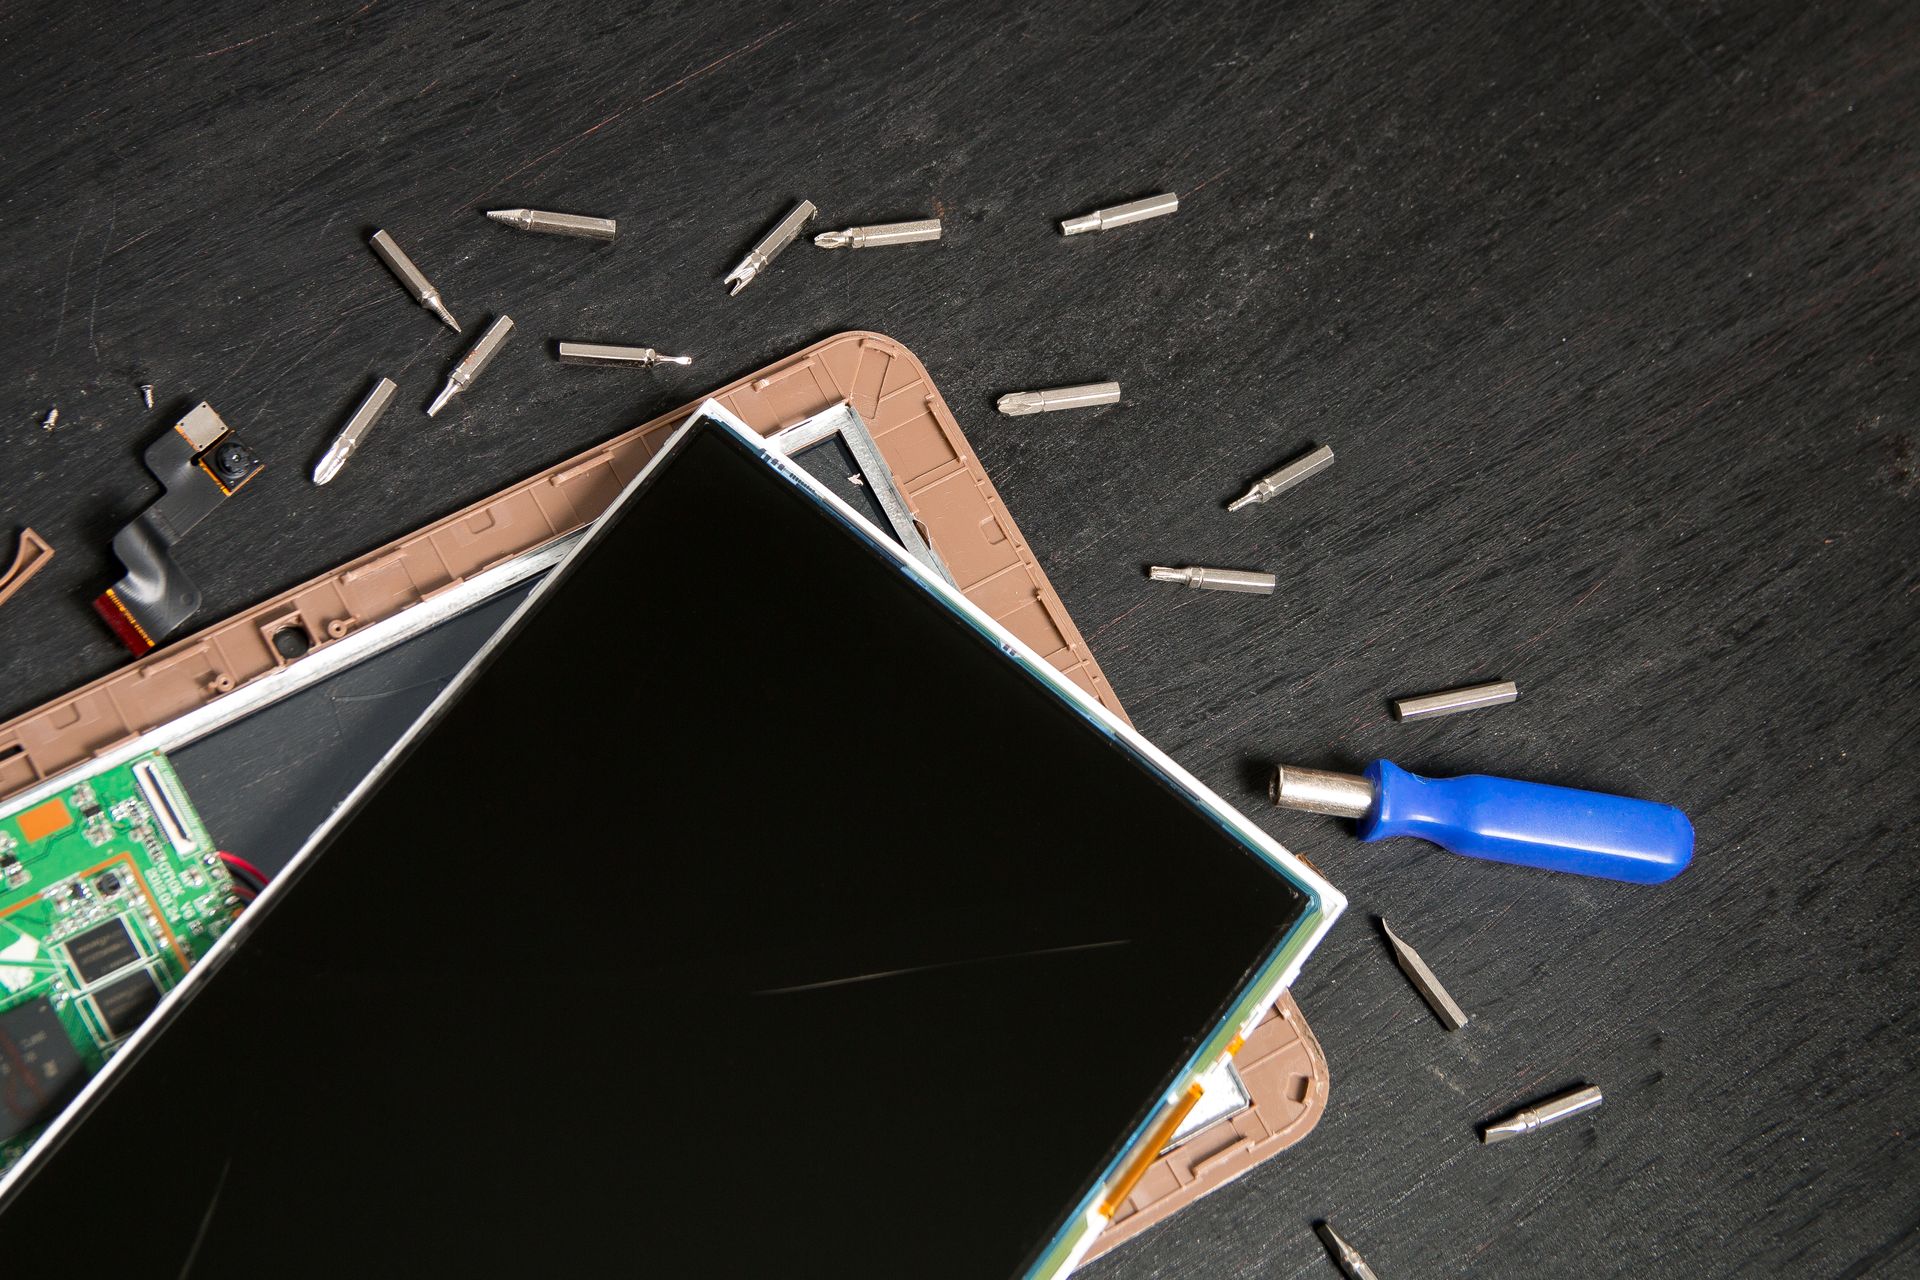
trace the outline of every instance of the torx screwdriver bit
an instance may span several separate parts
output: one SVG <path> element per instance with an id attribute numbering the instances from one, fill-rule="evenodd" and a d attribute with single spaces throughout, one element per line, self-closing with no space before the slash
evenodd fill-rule
<path id="1" fill-rule="evenodd" d="M 1563 1120 L 1599 1107 L 1603 1101 L 1601 1090 L 1593 1086 L 1583 1086 L 1521 1110 L 1507 1119 L 1484 1126 L 1482 1132 L 1483 1144 L 1490 1145 L 1518 1136 L 1528 1134 Z"/>
<path id="2" fill-rule="evenodd" d="M 1449 1031 L 1458 1031 L 1468 1022 L 1469 1017 L 1453 999 L 1430 968 L 1413 948 L 1395 934 L 1382 916 L 1378 922 L 1394 952 L 1397 963 Z"/>
<path id="3" fill-rule="evenodd" d="M 830 249 L 878 247 L 939 240 L 941 236 L 941 222 L 938 218 L 850 227 L 843 230 L 824 232 L 813 237 L 816 247 Z"/>
<path id="4" fill-rule="evenodd" d="M 1149 566 L 1149 575 L 1152 580 L 1179 583 L 1198 589 L 1271 595 L 1277 587 L 1277 577 L 1271 573 L 1202 567 L 1181 567 Z"/>
<path id="5" fill-rule="evenodd" d="M 428 417 L 435 416 L 453 397 L 463 391 L 479 376 L 513 330 L 513 321 L 508 315 L 501 315 L 491 324 L 449 374 L 446 384 L 427 409 Z"/>
<path id="6" fill-rule="evenodd" d="M 1359 1253 L 1334 1230 L 1329 1222 L 1321 1221 L 1313 1226 L 1349 1280 L 1379 1280 L 1378 1276 Z"/>
<path id="7" fill-rule="evenodd" d="M 1250 504 L 1263 503 L 1330 466 L 1334 460 L 1334 451 L 1323 444 L 1255 482 L 1244 496 L 1228 504 L 1228 511 L 1236 511 Z"/>
<path id="8" fill-rule="evenodd" d="M 1005 394 L 998 399 L 996 407 L 1003 415 L 1016 416 L 1112 404 L 1119 402 L 1121 391 L 1118 382 L 1104 382 Z"/>
<path id="9" fill-rule="evenodd" d="M 811 201 L 803 199 L 791 210 L 760 240 L 725 278 L 723 282 L 731 285 L 730 296 L 736 295 L 758 276 L 795 239 L 806 222 L 816 215 L 817 210 Z"/>
<path id="10" fill-rule="evenodd" d="M 339 473 L 373 427 L 387 411 L 397 391 L 397 383 L 382 376 L 360 404 L 315 467 L 312 478 L 315 485 L 325 485 Z"/>
<path id="11" fill-rule="evenodd" d="M 1399 721 L 1413 721 L 1514 702 L 1518 696 L 1517 685 L 1509 680 L 1463 687 L 1421 696 L 1396 699 L 1392 702 L 1393 715 Z"/>
<path id="12" fill-rule="evenodd" d="M 458 334 L 462 328 L 444 304 L 439 292 L 397 244 L 387 232 L 378 229 L 370 239 L 371 247 L 416 301 L 437 316 Z"/>
<path id="13" fill-rule="evenodd" d="M 521 208 L 485 211 L 488 218 L 520 230 L 593 239 L 610 242 L 616 238 L 617 225 L 614 219 Z"/>
<path id="14" fill-rule="evenodd" d="M 1060 225 L 1063 235 L 1070 236 L 1087 232 L 1102 231 L 1149 219 L 1173 214 L 1178 208 L 1178 196 L 1172 193 L 1165 193 L 1063 220 Z"/>
<path id="15" fill-rule="evenodd" d="M 690 366 L 693 357 L 663 355 L 652 348 L 564 341 L 557 343 L 557 358 L 562 364 L 620 367 L 650 367 L 664 363 Z"/>

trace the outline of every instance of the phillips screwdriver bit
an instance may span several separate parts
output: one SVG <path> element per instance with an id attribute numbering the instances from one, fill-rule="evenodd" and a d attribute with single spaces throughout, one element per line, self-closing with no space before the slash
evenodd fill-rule
<path id="1" fill-rule="evenodd" d="M 337 475 L 374 426 L 388 410 L 398 388 L 394 381 L 382 376 L 356 409 L 314 469 L 312 478 L 315 485 L 326 485 Z"/>
<path id="2" fill-rule="evenodd" d="M 652 348 L 564 341 L 557 343 L 557 358 L 562 364 L 643 368 L 665 363 L 685 366 L 692 364 L 692 357 L 663 355 Z"/>
<path id="3" fill-rule="evenodd" d="M 1119 402 L 1121 392 L 1118 382 L 1102 382 L 1049 389 L 1005 394 L 998 399 L 996 407 L 1004 415 L 1015 416 L 1105 405 Z"/>
<path id="4" fill-rule="evenodd" d="M 730 296 L 736 295 L 750 283 L 795 239 L 806 222 L 816 215 L 818 209 L 809 201 L 803 199 L 791 210 L 760 240 L 725 278 L 723 282 L 731 285 Z"/>
<path id="5" fill-rule="evenodd" d="M 1349 1280 L 1379 1280 L 1377 1275 L 1355 1248 L 1336 1233 L 1329 1222 L 1322 1221 L 1315 1224 L 1314 1229 L 1321 1235 L 1323 1242 Z"/>
<path id="6" fill-rule="evenodd" d="M 1394 952 L 1397 963 L 1449 1031 L 1458 1031 L 1468 1022 L 1469 1017 L 1453 999 L 1430 968 L 1413 948 L 1397 936 L 1382 916 L 1378 922 Z"/>
<path id="7" fill-rule="evenodd" d="M 444 304 L 439 292 L 385 230 L 377 230 L 369 240 L 373 249 L 412 297 L 420 304 L 438 317 L 458 334 L 462 328 Z"/>
<path id="8" fill-rule="evenodd" d="M 1483 1144 L 1490 1145 L 1532 1132 L 1599 1107 L 1604 1101 L 1599 1087 L 1584 1086 L 1556 1096 L 1544 1102 L 1522 1109 L 1506 1119 L 1483 1126 L 1482 1134 Z"/>
<path id="9" fill-rule="evenodd" d="M 1202 567 L 1181 567 L 1149 566 L 1149 575 L 1152 580 L 1179 583 L 1198 589 L 1271 595 L 1277 587 L 1277 577 L 1270 573 Z"/>
<path id="10" fill-rule="evenodd" d="M 446 384 L 427 409 L 428 417 L 435 416 L 453 397 L 466 389 L 480 374 L 498 351 L 512 331 L 513 321 L 508 315 L 501 315 L 491 324 L 449 374 Z"/>
<path id="11" fill-rule="evenodd" d="M 1060 225 L 1063 235 L 1070 236 L 1088 232 L 1101 231 L 1171 214 L 1178 210 L 1178 195 L 1165 193 L 1063 220 Z"/>
<path id="12" fill-rule="evenodd" d="M 941 236 L 941 221 L 933 219 L 850 227 L 843 230 L 824 232 L 814 236 L 814 245 L 828 249 L 877 247 L 939 240 Z"/>
<path id="13" fill-rule="evenodd" d="M 486 211 L 486 217 L 520 230 L 593 239 L 610 242 L 616 238 L 617 226 L 615 219 L 559 213 L 521 208 Z"/>
<path id="14" fill-rule="evenodd" d="M 1236 511 L 1250 504 L 1264 503 L 1330 466 L 1334 460 L 1333 449 L 1324 445 L 1314 449 L 1255 482 L 1244 496 L 1228 504 L 1228 511 Z"/>

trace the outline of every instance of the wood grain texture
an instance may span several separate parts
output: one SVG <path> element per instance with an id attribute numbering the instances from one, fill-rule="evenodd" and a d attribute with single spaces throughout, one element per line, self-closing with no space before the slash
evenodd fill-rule
<path id="1" fill-rule="evenodd" d="M 1321 5 L 662 4 L 208 4 L 189 6 L 10 5 L 0 16 L 8 246 L 0 266 L 0 537 L 31 523 L 61 554 L 0 616 L 0 715 L 24 710 L 121 660 L 85 602 L 115 577 L 108 537 L 154 493 L 137 451 L 174 414 L 205 397 L 268 459 L 268 470 L 181 548 L 213 619 L 349 557 L 813 339 L 852 326 L 888 331 L 923 356 L 1141 729 L 1334 877 L 1356 904 L 1297 991 L 1335 1072 L 1330 1112 L 1306 1144 L 1089 1270 L 1101 1279 L 1331 1275 L 1308 1225 L 1329 1215 L 1384 1275 L 1912 1275 L 1920 1272 L 1916 791 L 1920 466 L 1920 14 L 1900 3 Z M 1426 772 L 1485 770 L 1644 795 L 1684 806 L 1700 831 L 1696 867 L 1666 888 L 1615 886 L 1470 863 L 1406 842 L 1363 847 L 1336 823 L 1263 808 L 1265 762 L 1347 766 L 1382 754 Z M 470 327 L 504 309 L 521 327 L 487 374 L 438 421 L 419 413 L 463 344 L 406 299 L 364 245 L 388 227 Z M 797 196 L 832 226 L 940 214 L 940 244 L 829 255 L 800 243 L 736 300 L 719 278 Z M 1477 1122 L 1579 1080 L 1608 1091 L 1593 1121 L 1482 1151 Z M 313 489 L 311 463 L 376 373 L 400 380 L 403 397 L 339 481 Z M 1457 1036 L 1439 1031 L 1363 917 L 1393 918 L 1474 1017 Z M 1518 705 L 1423 725 L 1392 724 L 1387 698 L 1486 677 L 1519 681 Z M 640 374 L 555 366 L 560 337 L 646 343 L 700 357 L 692 369 Z M 1271 600 L 1150 588 L 1147 562 L 1270 568 L 1283 582 Z M 1104 378 L 1123 383 L 1123 404 L 1091 413 L 1000 419 L 998 392 Z M 513 234 L 479 212 L 510 204 L 618 216 L 616 246 Z M 1266 507 L 1228 517 L 1223 502 L 1311 441 L 1335 447 L 1335 468 Z M 1063 241 L 1058 218 L 1161 189 L 1181 194 L 1175 218 Z"/>

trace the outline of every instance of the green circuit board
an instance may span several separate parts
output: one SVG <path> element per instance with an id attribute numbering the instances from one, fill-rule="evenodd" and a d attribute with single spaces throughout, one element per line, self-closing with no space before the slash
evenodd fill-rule
<path id="1" fill-rule="evenodd" d="M 232 878 L 167 759 L 155 752 L 106 771 L 51 797 L 0 814 L 0 1172 L 4 1172 L 228 927 L 241 905 Z"/>

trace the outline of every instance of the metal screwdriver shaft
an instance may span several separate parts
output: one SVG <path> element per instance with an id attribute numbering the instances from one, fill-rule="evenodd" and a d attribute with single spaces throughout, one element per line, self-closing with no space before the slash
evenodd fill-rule
<path id="1" fill-rule="evenodd" d="M 487 211 L 486 216 L 505 225 L 524 231 L 586 238 L 609 242 L 616 238 L 617 225 L 614 219 L 519 208 Z"/>
<path id="2" fill-rule="evenodd" d="M 1394 952 L 1397 963 L 1449 1031 L 1458 1031 L 1469 1021 L 1468 1016 L 1453 999 L 1430 968 L 1412 947 L 1394 933 L 1383 916 L 1378 922 Z"/>
<path id="3" fill-rule="evenodd" d="M 397 383 L 383 376 L 361 402 L 314 469 L 312 478 L 315 485 L 326 485 L 338 474 L 374 426 L 388 410 L 397 391 Z"/>
<path id="4" fill-rule="evenodd" d="M 446 384 L 427 409 L 428 417 L 435 416 L 454 396 L 462 392 L 478 377 L 511 333 L 514 323 L 508 315 L 501 315 L 491 324 L 449 374 Z"/>
<path id="5" fill-rule="evenodd" d="M 996 401 L 996 407 L 1003 415 L 1016 416 L 1098 406 L 1117 403 L 1122 395 L 1118 382 L 1102 382 L 1004 394 Z"/>
<path id="6" fill-rule="evenodd" d="M 371 247 L 414 299 L 440 319 L 457 333 L 461 333 L 461 327 L 445 305 L 439 292 L 385 230 L 377 230 L 370 239 Z"/>
<path id="7" fill-rule="evenodd" d="M 939 240 L 941 236 L 941 223 L 938 218 L 894 223 L 859 226 L 816 234 L 814 244 L 818 247 L 830 249 L 878 247 Z"/>
<path id="8" fill-rule="evenodd" d="M 1110 229 L 1145 220 L 1173 214 L 1178 208 L 1178 197 L 1171 192 L 1115 206 L 1061 221 L 1062 234 L 1067 236 Z"/>
<path id="9" fill-rule="evenodd" d="M 1599 1107 L 1603 1101 L 1601 1090 L 1593 1086 L 1584 1086 L 1556 1096 L 1544 1102 L 1522 1109 L 1506 1119 L 1483 1126 L 1482 1134 L 1483 1145 L 1491 1145 L 1515 1137 L 1532 1133 L 1540 1129 Z"/>
<path id="10" fill-rule="evenodd" d="M 817 209 L 809 200 L 802 200 L 791 210 L 760 240 L 725 278 L 724 283 L 732 285 L 730 296 L 736 295 L 755 279 L 773 260 L 793 242 L 806 222 L 816 215 Z"/>
<path id="11" fill-rule="evenodd" d="M 1378 1276 L 1354 1247 L 1336 1233 L 1329 1222 L 1322 1221 L 1315 1224 L 1315 1229 L 1346 1276 L 1351 1280 L 1378 1280 Z"/>
<path id="12" fill-rule="evenodd" d="M 560 363 L 573 365 L 644 368 L 661 364 L 690 365 L 693 357 L 664 355 L 651 348 L 580 342 L 561 341 L 557 345 L 556 355 Z"/>
<path id="13" fill-rule="evenodd" d="M 1323 444 L 1255 482 L 1242 497 L 1228 504 L 1228 511 L 1236 511 L 1248 505 L 1266 502 L 1330 466 L 1334 460 L 1333 450 Z"/>
<path id="14" fill-rule="evenodd" d="M 1183 567 L 1149 566 L 1149 577 L 1155 581 L 1179 583 L 1192 588 L 1208 590 L 1271 595 L 1277 587 L 1277 577 L 1271 573 L 1206 567 Z"/>

